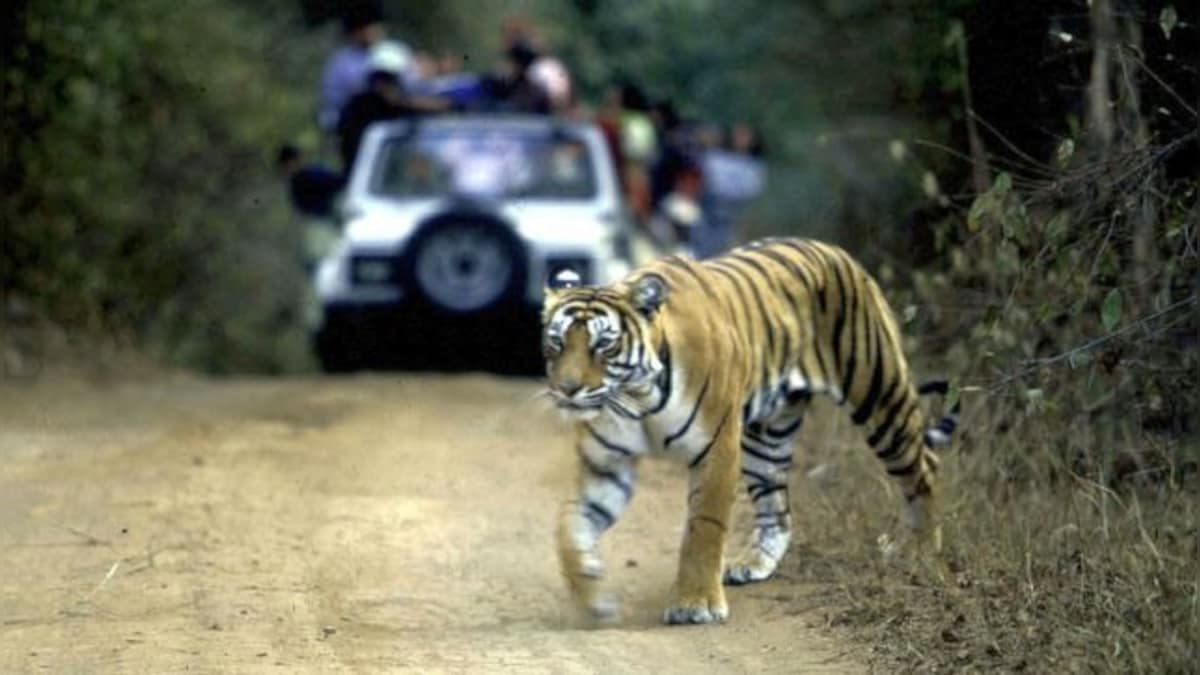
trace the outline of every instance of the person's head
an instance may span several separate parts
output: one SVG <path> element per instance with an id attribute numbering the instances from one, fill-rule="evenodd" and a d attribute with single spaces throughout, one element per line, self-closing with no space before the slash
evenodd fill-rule
<path id="1" fill-rule="evenodd" d="M 621 106 L 626 110 L 633 111 L 645 112 L 649 110 L 649 104 L 646 96 L 640 87 L 630 82 L 626 82 L 620 85 Z"/>
<path id="2" fill-rule="evenodd" d="M 363 49 L 367 49 L 384 39 L 386 32 L 382 22 L 382 13 L 371 3 L 357 3 L 345 11 L 342 18 L 342 24 L 345 40 Z"/>
<path id="3" fill-rule="evenodd" d="M 390 93 L 401 86 L 399 78 L 395 73 L 385 70 L 376 69 L 369 72 L 366 82 L 368 91 L 379 93 Z"/>
<path id="4" fill-rule="evenodd" d="M 440 69 L 438 60 L 429 52 L 420 49 L 413 54 L 413 69 L 419 79 L 430 79 L 438 76 Z"/>
<path id="5" fill-rule="evenodd" d="M 734 152 L 746 154 L 751 154 L 751 150 L 755 143 L 756 135 L 752 127 L 745 123 L 735 123 L 729 128 L 728 137 L 728 149 Z"/>
<path id="6" fill-rule="evenodd" d="M 695 162 L 689 161 L 685 161 L 679 168 L 674 177 L 673 186 L 673 190 L 678 193 L 693 198 L 698 198 L 702 192 L 703 186 L 703 176 L 700 168 Z"/>
<path id="7" fill-rule="evenodd" d="M 530 67 L 539 56 L 535 49 L 528 42 L 518 41 L 510 46 L 506 52 L 506 56 L 511 68 L 511 72 L 517 76 L 524 76 Z"/>
<path id="8" fill-rule="evenodd" d="M 572 103 L 573 97 L 572 85 L 570 75 L 561 61 L 556 58 L 538 58 L 529 70 L 529 78 L 546 93 L 554 110 L 560 112 L 566 111 Z"/>
<path id="9" fill-rule="evenodd" d="M 448 75 L 457 73 L 462 70 L 462 63 L 463 57 L 452 51 L 444 51 L 438 58 L 437 62 L 438 74 L 443 75 Z"/>
<path id="10" fill-rule="evenodd" d="M 406 48 L 393 41 L 383 41 L 373 46 L 370 53 L 370 68 L 367 79 L 367 88 L 372 91 L 384 93 L 391 93 L 403 84 L 403 77 L 411 63 L 412 57 Z"/>
<path id="11" fill-rule="evenodd" d="M 280 173 L 286 176 L 290 176 L 300 169 L 303 161 L 303 157 L 301 152 L 298 147 L 289 143 L 285 143 L 278 150 L 276 162 L 276 166 Z"/>
<path id="12" fill-rule="evenodd" d="M 729 149 L 734 152 L 748 155 L 761 158 L 764 154 L 764 148 L 761 136 L 756 128 L 746 123 L 736 123 L 729 129 Z"/>
<path id="13" fill-rule="evenodd" d="M 668 131 L 674 129 L 679 126 L 681 120 L 673 102 L 668 99 L 663 99 L 655 103 L 652 107 L 650 112 L 656 126 L 661 130 Z"/>
<path id="14" fill-rule="evenodd" d="M 715 124 L 702 124 L 697 128 L 695 136 L 698 145 L 705 150 L 712 150 L 722 147 L 723 135 L 721 128 Z"/>

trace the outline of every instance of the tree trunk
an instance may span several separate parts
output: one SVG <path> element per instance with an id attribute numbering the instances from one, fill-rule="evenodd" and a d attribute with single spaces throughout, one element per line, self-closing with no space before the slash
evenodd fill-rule
<path id="1" fill-rule="evenodd" d="M 1110 67 L 1112 55 L 1116 46 L 1117 33 L 1115 19 L 1112 9 L 1112 0 L 1093 0 L 1090 11 L 1091 27 L 1091 38 L 1093 45 L 1093 55 L 1087 89 L 1087 122 L 1088 132 L 1096 149 L 1102 152 L 1112 143 L 1115 133 L 1115 125 L 1111 108 Z"/>

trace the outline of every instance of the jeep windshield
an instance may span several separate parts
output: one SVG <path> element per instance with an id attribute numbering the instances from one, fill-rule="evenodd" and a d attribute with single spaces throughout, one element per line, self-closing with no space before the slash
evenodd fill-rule
<path id="1" fill-rule="evenodd" d="M 597 189 L 593 166 L 586 142 L 562 131 L 501 126 L 417 126 L 411 133 L 386 140 L 380 149 L 371 183 L 371 192 L 380 196 L 407 199 L 432 198 L 448 195 L 459 195 L 501 199 L 585 200 L 594 197 Z"/>

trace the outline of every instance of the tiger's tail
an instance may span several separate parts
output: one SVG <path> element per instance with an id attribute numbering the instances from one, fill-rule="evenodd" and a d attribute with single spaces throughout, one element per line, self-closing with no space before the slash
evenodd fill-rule
<path id="1" fill-rule="evenodd" d="M 930 449 L 947 445 L 959 424 L 961 409 L 961 399 L 958 399 L 937 423 L 925 430 L 924 435 L 925 445 Z M 936 379 L 919 383 L 917 391 L 920 396 L 937 395 L 945 398 L 950 390 L 950 382 L 945 379 Z"/>

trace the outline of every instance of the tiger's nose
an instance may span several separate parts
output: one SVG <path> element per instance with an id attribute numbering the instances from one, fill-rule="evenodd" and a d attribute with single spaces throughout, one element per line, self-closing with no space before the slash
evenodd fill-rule
<path id="1" fill-rule="evenodd" d="M 559 381 L 557 388 L 564 394 L 569 397 L 574 395 L 582 389 L 582 383 L 574 379 L 564 379 Z"/>

